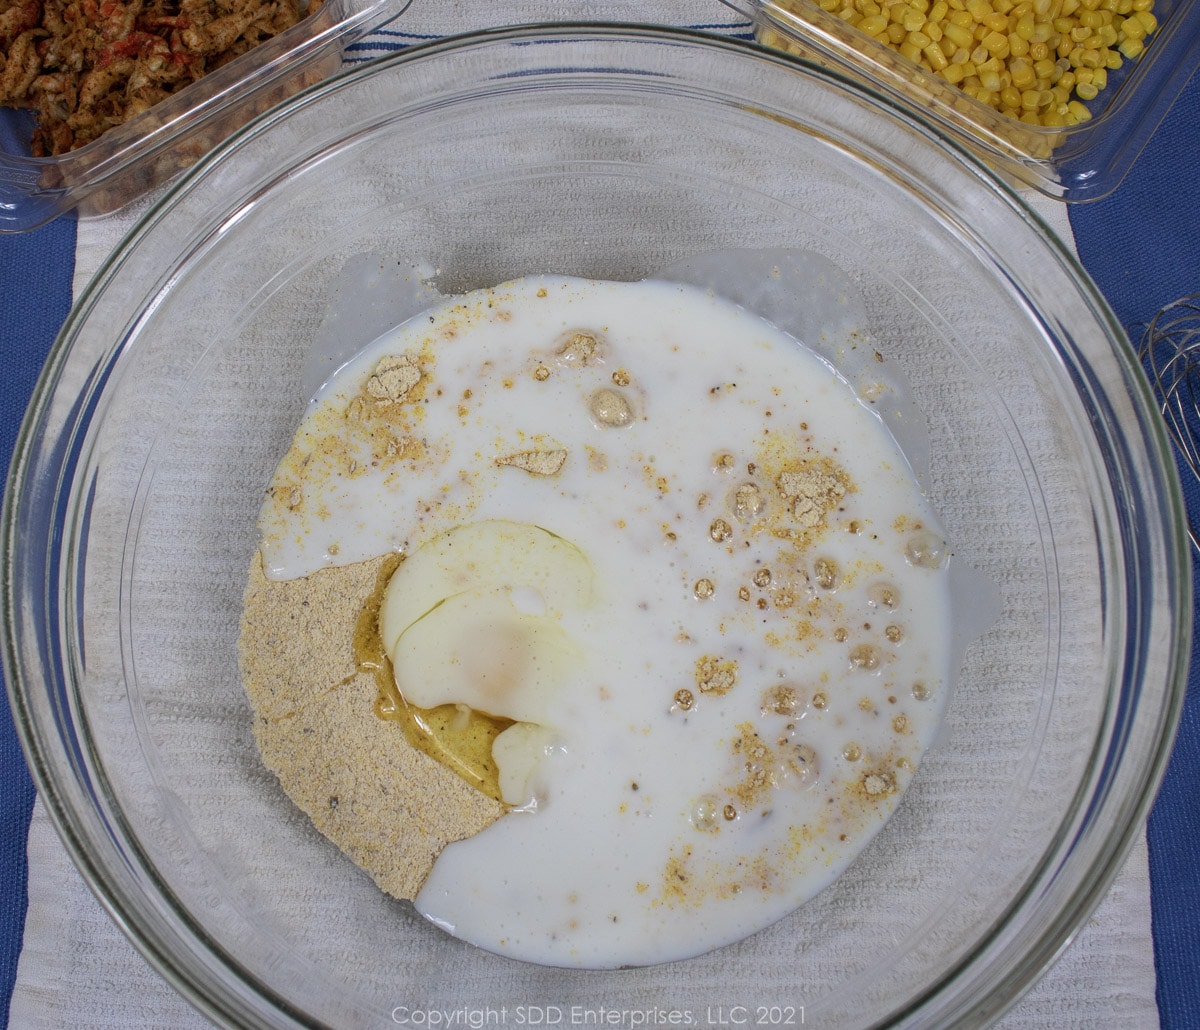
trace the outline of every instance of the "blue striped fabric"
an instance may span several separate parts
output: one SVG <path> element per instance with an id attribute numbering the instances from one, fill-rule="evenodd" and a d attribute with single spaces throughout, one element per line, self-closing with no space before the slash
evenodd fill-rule
<path id="1" fill-rule="evenodd" d="M 436 34 L 410 32 L 398 29 L 383 29 L 372 34 L 366 39 L 346 48 L 345 61 L 350 64 L 361 64 L 376 58 L 389 55 L 416 45 L 435 41 L 446 37 Z M 746 40 L 753 39 L 752 23 L 747 20 L 724 23 L 696 23 L 681 27 L 697 31 L 708 32 Z"/>

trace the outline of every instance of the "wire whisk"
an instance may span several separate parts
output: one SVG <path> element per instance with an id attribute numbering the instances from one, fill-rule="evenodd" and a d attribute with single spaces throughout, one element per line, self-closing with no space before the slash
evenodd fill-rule
<path id="1" fill-rule="evenodd" d="M 1138 355 L 1147 370 L 1169 433 L 1187 468 L 1200 482 L 1200 293 L 1181 298 L 1161 308 L 1148 325 L 1140 341 Z M 1190 524 L 1188 530 L 1193 546 L 1200 552 L 1200 538 Z"/>

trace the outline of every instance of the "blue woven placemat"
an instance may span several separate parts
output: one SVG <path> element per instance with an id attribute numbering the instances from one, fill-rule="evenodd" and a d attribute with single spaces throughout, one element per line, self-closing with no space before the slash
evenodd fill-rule
<path id="1" fill-rule="evenodd" d="M 1107 200 L 1071 208 L 1070 217 L 1080 258 L 1116 312 L 1135 345 L 1158 308 L 1200 289 L 1200 76 L 1195 75 L 1120 188 Z M 1193 658 L 1180 734 L 1148 826 L 1153 924 L 1160 1018 L 1165 1030 L 1200 1027 L 1200 829 L 1200 685 L 1200 663 Z M 1184 490 L 1192 525 L 1200 528 L 1200 485 L 1184 470 Z"/>
<path id="2" fill-rule="evenodd" d="M 50 346 L 69 310 L 75 257 L 76 227 L 73 218 L 62 218 L 34 232 L 17 236 L 0 236 L 0 427 L 0 460 L 7 471 L 20 425 L 11 413 L 24 411 Z M 26 839 L 35 792 L 17 739 L 7 703 L 0 712 L 0 1025 L 6 1025 L 26 909 Z"/>

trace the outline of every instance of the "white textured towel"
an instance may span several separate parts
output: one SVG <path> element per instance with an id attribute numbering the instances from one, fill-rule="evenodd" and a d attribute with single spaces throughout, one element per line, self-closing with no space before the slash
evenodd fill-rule
<path id="1" fill-rule="evenodd" d="M 133 949 L 86 888 L 56 836 L 39 801 L 34 811 L 29 837 L 29 909 L 9 1024 L 15 1028 L 129 1028 L 200 1027 L 208 1025 Z M 1004 1028 L 1063 1028 L 1111 1025 L 1133 1028 L 1157 1026 L 1147 853 L 1143 836 L 1105 901 L 1043 980 L 1003 1018 Z M 602 3 L 565 0 L 512 0 L 504 4 L 482 4 L 475 0 L 419 0 L 394 28 L 402 30 L 401 42 L 488 26 L 492 23 L 598 19 L 702 25 L 731 32 L 748 28 L 716 0 L 610 0 Z M 143 208 L 144 204 L 104 219 L 79 222 L 75 290 L 83 286 Z M 1032 203 L 1066 242 L 1072 239 L 1065 208 L 1038 197 Z"/>

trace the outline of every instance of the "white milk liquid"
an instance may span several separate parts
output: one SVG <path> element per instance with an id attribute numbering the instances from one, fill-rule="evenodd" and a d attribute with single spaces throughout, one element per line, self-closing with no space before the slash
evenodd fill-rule
<path id="1" fill-rule="evenodd" d="M 296 440 L 326 440 L 360 386 L 384 358 L 407 354 L 423 376 L 419 399 L 406 401 L 395 452 L 348 437 L 336 456 L 309 455 L 305 469 L 282 463 L 260 522 L 268 574 L 282 579 L 392 551 L 412 552 L 455 527 L 496 519 L 542 527 L 581 550 L 593 576 L 588 600 L 551 613 L 579 657 L 524 718 L 539 727 L 525 801 L 484 832 L 446 848 L 416 901 L 417 909 L 449 932 L 497 953 L 548 964 L 608 967 L 681 959 L 732 942 L 780 918 L 831 883 L 887 820 L 934 734 L 952 678 L 948 562 L 935 515 L 907 463 L 874 411 L 824 361 L 759 319 L 695 287 L 536 277 L 454 298 L 396 328 L 340 370 L 315 398 Z M 845 493 L 806 524 L 807 504 L 780 485 L 817 467 L 838 470 Z M 560 471 L 541 475 L 496 460 L 528 452 L 566 451 Z M 610 389 L 630 408 L 628 425 L 606 425 L 596 417 L 595 396 Z M 445 637 L 489 662 L 488 637 L 468 621 Z M 576 329 L 596 337 L 598 350 L 585 362 L 557 352 Z M 517 609 L 542 609 L 513 582 L 510 598 Z"/>

